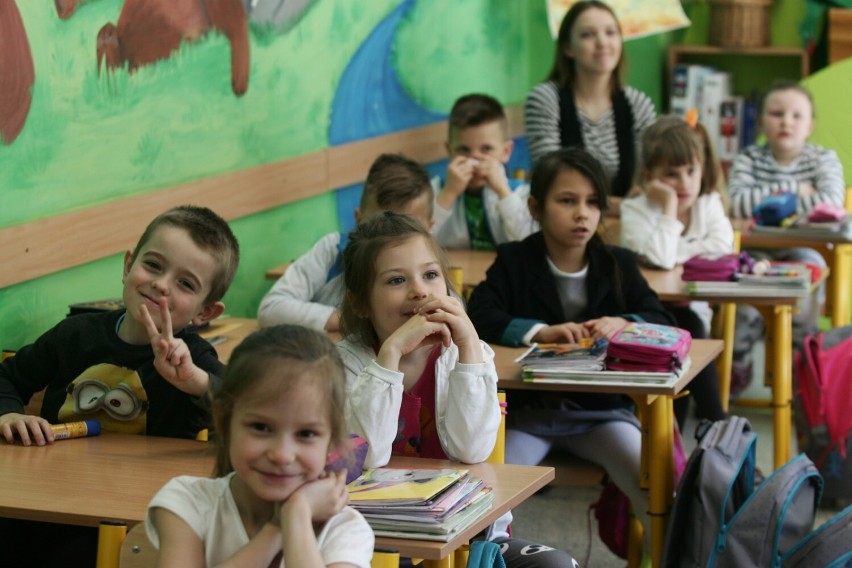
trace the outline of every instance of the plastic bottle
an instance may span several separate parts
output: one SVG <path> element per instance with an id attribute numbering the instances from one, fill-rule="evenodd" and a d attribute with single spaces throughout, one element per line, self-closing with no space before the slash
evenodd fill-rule
<path id="1" fill-rule="evenodd" d="M 54 435 L 54 440 L 58 440 L 99 435 L 101 427 L 99 420 L 88 420 L 58 424 L 51 425 L 51 429 Z"/>

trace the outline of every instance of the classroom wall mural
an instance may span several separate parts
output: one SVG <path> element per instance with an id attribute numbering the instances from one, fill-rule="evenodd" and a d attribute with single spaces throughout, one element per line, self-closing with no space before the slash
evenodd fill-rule
<path id="1" fill-rule="evenodd" d="M 0 76 L 6 88 L 15 69 L 17 93 L 14 110 L 8 110 L 8 89 L 0 95 L 0 198 L 0 227 L 9 227 L 44 217 L 286 159 L 352 141 L 441 120 L 459 95 L 477 90 L 491 93 L 508 105 L 521 104 L 529 88 L 545 74 L 551 54 L 543 3 L 439 0 L 203 0 L 0 0 Z M 302 253 L 321 235 L 348 225 L 361 187 L 355 185 L 232 222 L 243 247 L 243 260 L 232 290 L 225 298 L 229 314 L 251 316 L 270 283 L 263 279 L 264 269 Z M 16 346 L 33 339 L 66 314 L 68 304 L 120 294 L 120 261 L 111 258 L 0 289 L 0 346 Z M 11 67 L 9 42 L 18 47 Z M 530 63 L 533 50 L 543 54 Z"/>

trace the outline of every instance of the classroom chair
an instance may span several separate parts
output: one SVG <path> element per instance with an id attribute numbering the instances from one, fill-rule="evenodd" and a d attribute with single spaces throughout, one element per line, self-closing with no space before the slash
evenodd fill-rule
<path id="1" fill-rule="evenodd" d="M 157 557 L 156 549 L 151 544 L 146 535 L 144 523 L 138 523 L 129 530 L 121 544 L 118 568 L 149 568 L 156 565 Z"/>

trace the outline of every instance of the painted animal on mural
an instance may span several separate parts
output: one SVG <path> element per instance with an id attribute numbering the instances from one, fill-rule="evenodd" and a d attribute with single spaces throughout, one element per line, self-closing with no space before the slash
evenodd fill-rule
<path id="1" fill-rule="evenodd" d="M 83 4 L 86 0 L 54 0 L 54 2 L 58 17 L 61 19 L 68 19 L 75 11 L 78 6 Z"/>
<path id="2" fill-rule="evenodd" d="M 233 92 L 238 96 L 244 95 L 248 87 L 249 73 L 249 48 L 248 25 L 245 11 L 241 0 L 125 0 L 117 24 L 107 23 L 100 30 L 97 37 L 97 60 L 99 73 L 103 63 L 108 70 L 122 67 L 126 62 L 131 73 L 139 67 L 171 56 L 180 46 L 183 41 L 193 42 L 214 29 L 229 39 L 231 50 L 231 79 Z"/>
<path id="3" fill-rule="evenodd" d="M 17 138 L 24 126 L 32 101 L 32 88 L 35 78 L 35 71 L 30 47 L 25 28 L 16 4 L 14 0 L 0 0 L 0 86 L 0 143 L 10 144 Z"/>

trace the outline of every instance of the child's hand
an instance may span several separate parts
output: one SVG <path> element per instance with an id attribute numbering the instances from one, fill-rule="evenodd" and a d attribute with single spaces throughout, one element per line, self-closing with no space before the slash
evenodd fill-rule
<path id="1" fill-rule="evenodd" d="M 376 359 L 377 363 L 384 368 L 392 370 L 399 370 L 399 362 L 402 357 L 425 345 L 435 345 L 439 343 L 449 347 L 452 337 L 452 333 L 450 329 L 445 323 L 436 321 L 429 321 L 423 314 L 416 313 L 398 328 L 383 342 Z"/>
<path id="2" fill-rule="evenodd" d="M 163 295 L 159 300 L 159 305 L 162 322 L 163 331 L 158 330 L 147 308 L 144 304 L 140 306 L 140 314 L 149 336 L 154 354 L 154 365 L 160 375 L 169 382 L 182 391 L 195 396 L 200 396 L 207 392 L 209 384 L 209 375 L 193 363 L 189 349 L 184 341 L 173 336 L 171 316 L 168 306 L 168 299 Z"/>
<path id="3" fill-rule="evenodd" d="M 340 310 L 335 310 L 329 317 L 325 325 L 325 332 L 334 332 L 339 331 L 340 327 Z"/>
<path id="4" fill-rule="evenodd" d="M 456 156 L 450 162 L 448 166 L 446 179 L 443 191 L 448 193 L 455 199 L 464 193 L 468 185 L 474 174 L 474 161 L 464 156 Z"/>
<path id="5" fill-rule="evenodd" d="M 603 317 L 586 321 L 583 325 L 591 336 L 596 339 L 601 338 L 605 338 L 609 339 L 620 329 L 628 323 L 626 319 L 619 317 Z"/>
<path id="6" fill-rule="evenodd" d="M 590 337 L 590 332 L 583 324 L 570 322 L 543 327 L 533 336 L 533 340 L 540 343 L 577 343 L 583 338 Z"/>
<path id="7" fill-rule="evenodd" d="M 345 469 L 334 472 L 323 472 L 318 479 L 305 483 L 294 492 L 282 505 L 280 511 L 280 521 L 283 528 L 297 509 L 305 506 L 310 513 L 312 522 L 319 523 L 326 521 L 341 511 L 348 503 L 348 494 L 345 483 L 346 473 Z"/>
<path id="8" fill-rule="evenodd" d="M 655 179 L 646 186 L 646 195 L 650 204 L 655 204 L 661 208 L 664 215 L 673 218 L 677 218 L 677 208 L 678 200 L 676 191 L 670 185 L 666 184 L 659 180 Z"/>
<path id="9" fill-rule="evenodd" d="M 8 444 L 15 444 L 15 433 L 20 438 L 22 445 L 29 446 L 34 443 L 38 446 L 42 446 L 53 443 L 54 437 L 49 422 L 45 419 L 38 416 L 21 414 L 12 412 L 0 416 L 0 433 Z"/>
<path id="10" fill-rule="evenodd" d="M 452 296 L 430 297 L 418 310 L 428 321 L 443 323 L 449 328 L 452 340 L 457 346 L 459 350 L 459 362 L 474 364 L 482 362 L 482 352 L 478 334 L 460 302 Z"/>
<path id="11" fill-rule="evenodd" d="M 798 195 L 802 197 L 810 197 L 816 194 L 816 189 L 812 183 L 806 182 L 800 182 L 798 186 Z"/>
<path id="12" fill-rule="evenodd" d="M 511 192 L 506 174 L 506 170 L 504 164 L 492 156 L 484 156 L 474 168 L 474 173 L 485 181 L 488 187 L 496 193 L 500 199 L 508 196 Z"/>

